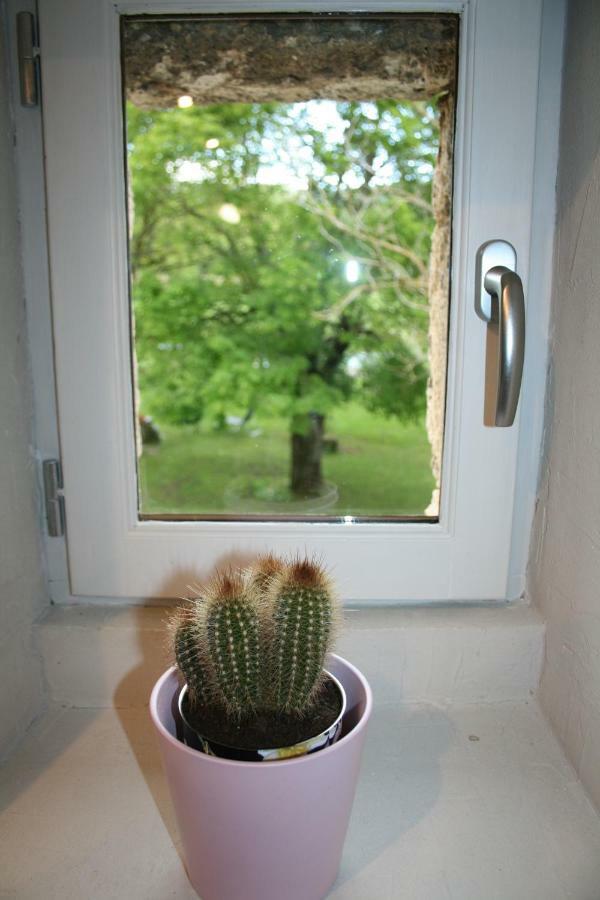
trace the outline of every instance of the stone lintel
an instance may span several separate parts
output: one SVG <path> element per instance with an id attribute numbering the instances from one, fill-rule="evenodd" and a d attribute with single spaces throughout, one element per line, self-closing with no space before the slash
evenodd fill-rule
<path id="1" fill-rule="evenodd" d="M 405 14 L 392 16 L 346 16 L 316 15 L 304 17 L 192 17 L 176 19 L 128 16 L 123 25 L 124 70 L 127 98 L 144 109 L 174 107 L 180 95 L 191 95 L 196 104 L 239 102 L 296 102 L 319 98 L 338 100 L 400 99 L 415 100 L 430 98 L 453 89 L 455 79 L 458 18 L 454 15 Z"/>

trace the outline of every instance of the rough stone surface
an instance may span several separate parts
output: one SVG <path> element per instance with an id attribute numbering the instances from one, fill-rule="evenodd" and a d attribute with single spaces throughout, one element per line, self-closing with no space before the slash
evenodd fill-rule
<path id="1" fill-rule="evenodd" d="M 453 162 L 454 122 L 454 94 L 449 93 L 439 101 L 438 106 L 440 118 L 439 125 L 440 142 L 436 167 L 433 180 L 432 205 L 435 222 L 431 245 L 429 279 L 429 361 L 430 375 L 427 396 L 427 408 L 426 425 L 432 453 L 431 462 L 436 484 L 427 513 L 433 516 L 439 515 L 439 498 L 444 429 L 448 334 L 449 285 L 450 266 Z"/>
<path id="2" fill-rule="evenodd" d="M 454 85 L 458 20 L 455 16 L 406 15 L 401 17 L 369 17 L 251 18 L 189 19 L 178 21 L 127 19 L 123 31 L 126 89 L 128 98 L 145 109 L 174 106 L 181 95 L 191 95 L 196 103 L 298 101 L 319 98 L 358 100 L 391 97 L 421 100 L 447 91 Z"/>

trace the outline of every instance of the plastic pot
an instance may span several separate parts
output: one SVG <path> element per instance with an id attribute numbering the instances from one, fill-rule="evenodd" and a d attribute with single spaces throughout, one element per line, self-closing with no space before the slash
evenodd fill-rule
<path id="1" fill-rule="evenodd" d="M 214 757 L 187 746 L 177 738 L 179 682 L 174 667 L 163 674 L 153 689 L 150 706 L 180 832 L 188 877 L 202 900 L 322 900 L 329 891 L 337 875 L 355 791 L 366 730 L 372 707 L 372 695 L 367 681 L 355 667 L 334 654 L 328 659 L 328 669 L 342 683 L 348 700 L 339 741 L 313 754 L 264 763 L 236 761 Z"/>
<path id="2" fill-rule="evenodd" d="M 197 730 L 187 721 L 183 699 L 187 696 L 188 689 L 185 685 L 179 693 L 178 710 L 182 728 L 182 737 L 186 745 L 211 755 L 229 759 L 263 762 L 290 758 L 316 752 L 334 743 L 341 734 L 343 718 L 346 710 L 346 698 L 343 686 L 333 674 L 325 670 L 325 674 L 329 677 L 336 687 L 339 695 L 341 707 L 338 715 L 326 729 L 316 734 L 309 734 L 301 742 L 286 746 L 251 750 L 230 746 L 220 743 Z"/>

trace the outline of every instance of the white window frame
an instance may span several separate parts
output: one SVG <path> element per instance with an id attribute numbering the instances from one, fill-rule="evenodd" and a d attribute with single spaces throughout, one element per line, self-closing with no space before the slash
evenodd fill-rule
<path id="1" fill-rule="evenodd" d="M 525 234 L 498 208 L 491 232 L 468 233 L 473 224 L 454 214 L 453 289 L 467 300 L 451 304 L 449 372 L 440 523 L 365 524 L 186 522 L 138 521 L 131 386 L 129 378 L 129 315 L 122 299 L 127 288 L 125 214 L 112 218 L 116 231 L 94 223 L 103 242 L 110 241 L 114 260 L 110 315 L 100 322 L 107 329 L 109 356 L 97 357 L 94 349 L 77 342 L 79 323 L 62 289 L 72 281 L 85 286 L 85 253 L 80 253 L 68 199 L 70 157 L 49 159 L 49 218 L 51 259 L 54 233 L 75 235 L 74 258 L 66 267 L 55 254 L 52 263 L 54 334 L 58 352 L 56 369 L 65 473 L 70 579 L 65 579 L 64 545 L 59 552 L 48 538 L 49 559 L 60 599 L 110 597 L 128 600 L 178 596 L 189 582 L 203 576 L 227 551 L 231 559 L 243 559 L 266 548 L 287 551 L 306 549 L 321 553 L 332 567 L 346 600 L 359 602 L 476 601 L 514 599 L 522 590 L 543 416 L 541 399 L 544 386 L 554 209 L 553 187 L 556 168 L 563 0 L 531 0 L 516 31 L 498 3 L 498 39 L 501 46 L 512 32 L 519 47 L 542 15 L 539 69 L 536 45 L 531 50 L 527 91 L 540 79 L 537 123 L 507 166 L 520 154 L 534 175 L 526 181 L 533 186 L 531 245 L 528 227 Z M 478 447 L 464 449 L 456 423 L 465 379 L 482 380 L 485 335 L 473 312 L 473 263 L 476 246 L 490 237 L 504 237 L 516 243 L 527 300 L 527 355 L 520 416 L 532 425 L 519 431 L 476 428 Z M 101 188 L 115 196 L 123 187 L 119 73 L 109 57 L 85 60 L 82 79 L 74 86 L 64 61 L 47 55 L 55 10 L 72 8 L 75 19 L 81 3 L 41 0 L 43 78 L 56 98 L 58 84 L 73 100 L 99 77 L 111 88 L 102 116 L 109 116 L 112 127 L 81 139 L 105 141 L 107 167 Z M 473 125 L 470 98 L 475 62 L 481 77 L 494 77 L 477 56 L 491 51 L 476 44 L 476 7 L 486 1 L 413 3 L 363 2 L 361 11 L 446 11 L 462 13 L 455 167 L 455 209 L 468 208 L 470 143 Z M 338 2 L 173 2 L 169 0 L 114 4 L 106 0 L 93 0 L 88 6 L 87 28 L 103 29 L 109 44 L 118 40 L 116 13 L 348 10 L 348 3 Z M 96 439 L 94 422 L 73 419 L 73 411 L 82 405 L 72 378 L 73 362 L 88 368 L 91 354 L 98 369 L 116 373 L 109 390 L 99 401 L 101 422 L 115 421 L 115 433 L 101 472 L 86 463 L 85 446 Z M 20 180 L 28 300 L 43 283 L 43 262 L 32 265 L 27 243 L 41 247 L 40 202 L 27 187 L 27 168 L 40 168 L 33 147 L 29 160 L 21 158 Z M 487 446 L 505 471 L 498 474 L 493 521 L 488 523 L 474 496 L 466 497 L 456 489 L 458 467 L 466 465 L 465 452 L 477 467 L 485 465 Z M 47 345 L 34 373 L 38 429 L 50 435 L 47 399 L 43 390 L 52 361 Z M 46 141 L 52 144 L 65 126 L 66 102 L 60 110 L 51 100 L 46 105 Z M 48 344 L 48 295 L 37 302 L 43 326 L 32 334 L 34 361 L 42 342 Z M 467 328 L 481 331 L 477 352 L 466 361 L 461 351 Z M 491 130 L 503 111 L 480 109 L 476 127 Z M 30 110 L 17 110 L 17 135 L 22 140 Z M 71 35 L 71 46 L 81 52 L 80 35 Z M 422 537 L 437 555 L 437 572 Z M 466 411 L 472 416 L 481 416 L 483 406 Z M 30 303 L 30 323 L 37 321 Z M 518 502 L 513 502 L 515 487 L 519 488 Z M 68 351 L 69 366 L 60 362 Z M 106 489 L 106 472 L 112 484 Z"/>

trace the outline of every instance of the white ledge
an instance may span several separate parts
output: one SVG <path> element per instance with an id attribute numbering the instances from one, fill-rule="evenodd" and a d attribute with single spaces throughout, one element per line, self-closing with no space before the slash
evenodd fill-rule
<path id="1" fill-rule="evenodd" d="M 374 608 L 345 611 L 345 621 L 337 650 L 364 671 L 373 688 L 376 703 L 432 703 L 438 705 L 521 701 L 529 698 L 537 689 L 543 656 L 544 624 L 538 612 L 523 604 L 495 606 Z M 52 608 L 37 626 L 38 641 L 43 656 L 51 701 L 74 707 L 133 707 L 146 705 L 153 682 L 170 662 L 165 642 L 164 622 L 169 610 L 164 607 L 73 606 Z"/>

